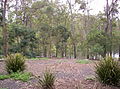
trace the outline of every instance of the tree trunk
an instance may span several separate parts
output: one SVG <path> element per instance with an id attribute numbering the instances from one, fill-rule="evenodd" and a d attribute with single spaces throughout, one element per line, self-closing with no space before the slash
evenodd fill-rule
<path id="1" fill-rule="evenodd" d="M 102 58 L 105 58 L 107 53 L 106 49 L 106 45 L 104 45 L 104 52 L 102 56 L 104 57 Z"/>
<path id="2" fill-rule="evenodd" d="M 76 51 L 76 45 L 74 43 L 73 46 L 74 50 L 73 48 L 74 52 L 74 58 L 77 58 Z"/>
<path id="3" fill-rule="evenodd" d="M 120 60 L 120 44 L 119 46 L 119 62 Z"/>
<path id="4" fill-rule="evenodd" d="M 65 58 L 67 55 L 67 45 L 65 43 Z"/>
<path id="5" fill-rule="evenodd" d="M 2 10 L 3 10 L 2 14 L 3 20 L 2 21 L 3 35 L 3 50 L 4 56 L 7 56 L 8 52 L 8 36 L 6 24 L 5 22 L 6 18 L 5 15 L 6 17 L 6 12 L 7 0 L 3 1 L 5 2 L 2 1 L 3 4 L 4 2 L 4 6 L 2 3 Z"/>
<path id="6" fill-rule="evenodd" d="M 89 59 L 89 54 L 87 52 L 87 59 Z"/>
<path id="7" fill-rule="evenodd" d="M 18 24 L 18 0 L 16 0 L 15 10 L 16 16 L 16 24 Z"/>
<path id="8" fill-rule="evenodd" d="M 49 50 L 49 57 L 52 57 L 51 48 L 52 50 L 51 42 L 49 46 L 50 47 Z"/>
<path id="9" fill-rule="evenodd" d="M 44 57 L 47 57 L 47 48 L 48 47 L 44 46 L 44 55 L 43 53 Z"/>
<path id="10" fill-rule="evenodd" d="M 55 55 L 57 58 L 58 54 L 58 50 L 56 46 L 56 53 Z"/>
<path id="11" fill-rule="evenodd" d="M 61 54 L 62 59 L 64 56 L 64 51 L 62 49 Z"/>

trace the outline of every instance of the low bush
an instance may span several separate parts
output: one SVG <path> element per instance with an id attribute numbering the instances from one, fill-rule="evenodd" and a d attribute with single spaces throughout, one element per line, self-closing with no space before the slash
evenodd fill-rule
<path id="1" fill-rule="evenodd" d="M 120 67 L 119 62 L 115 60 L 111 57 L 106 57 L 106 58 L 102 60 L 98 63 L 97 63 L 95 67 L 96 69 L 95 73 L 96 71 L 96 78 L 101 82 L 108 85 L 118 85 L 120 82 Z"/>
<path id="2" fill-rule="evenodd" d="M 0 75 L 0 80 L 8 79 L 11 78 L 15 80 L 20 80 L 24 82 L 25 82 L 29 81 L 32 75 L 31 73 L 27 73 L 19 72 L 15 72 L 17 73 L 12 73 L 8 75 Z"/>
<path id="3" fill-rule="evenodd" d="M 55 89 L 54 86 L 55 78 L 54 74 L 49 71 L 46 71 L 44 74 L 42 80 L 40 77 L 39 81 L 40 87 L 43 89 Z"/>
<path id="4" fill-rule="evenodd" d="M 25 70 L 25 57 L 22 55 L 18 53 L 14 54 L 12 54 L 7 56 L 5 61 L 6 67 L 7 72 L 9 73 L 16 72 L 20 72 Z"/>
<path id="5" fill-rule="evenodd" d="M 24 82 L 28 82 L 26 81 L 30 80 L 31 76 L 31 73 L 27 73 L 26 71 L 26 73 L 18 72 L 19 73 L 15 72 L 17 73 L 13 73 L 9 76 L 15 80 L 20 80 Z"/>
<path id="6" fill-rule="evenodd" d="M 10 78 L 10 76 L 8 75 L 0 75 L 0 80 L 2 80 Z"/>

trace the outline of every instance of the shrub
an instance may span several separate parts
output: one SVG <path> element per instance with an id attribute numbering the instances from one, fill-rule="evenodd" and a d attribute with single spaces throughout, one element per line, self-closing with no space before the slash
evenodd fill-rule
<path id="1" fill-rule="evenodd" d="M 17 72 L 13 73 L 9 76 L 15 80 L 20 80 L 24 82 L 25 82 L 29 81 L 32 75 L 31 73 L 25 72 L 27 73 L 20 72 Z"/>
<path id="2" fill-rule="evenodd" d="M 15 80 L 20 80 L 24 82 L 26 82 L 30 80 L 32 75 L 31 73 L 27 73 L 26 71 L 26 73 L 22 72 L 14 72 L 16 73 L 12 73 L 8 75 L 0 75 L 0 80 L 8 79 L 11 78 Z"/>
<path id="3" fill-rule="evenodd" d="M 2 80 L 10 78 L 9 75 L 0 75 L 0 80 Z"/>
<path id="4" fill-rule="evenodd" d="M 97 76 L 96 77 L 99 81 L 105 84 L 110 85 L 118 85 L 118 84 L 120 81 L 120 66 L 118 61 L 116 61 L 111 57 L 106 57 L 105 59 L 100 61 L 100 62 L 96 64 L 95 69 L 96 67 L 96 71 L 95 71 Z"/>
<path id="5" fill-rule="evenodd" d="M 54 89 L 54 86 L 55 78 L 54 74 L 49 71 L 46 71 L 44 74 L 42 79 L 39 79 L 39 83 L 41 88 L 44 89 Z"/>
<path id="6" fill-rule="evenodd" d="M 8 56 L 7 57 L 5 61 L 6 65 L 6 69 L 8 73 L 16 72 L 20 72 L 25 70 L 25 57 L 22 55 L 18 53 L 14 54 L 12 54 Z"/>

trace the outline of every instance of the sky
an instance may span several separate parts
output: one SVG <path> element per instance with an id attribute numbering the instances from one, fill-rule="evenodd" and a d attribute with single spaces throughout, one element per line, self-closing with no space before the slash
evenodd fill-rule
<path id="1" fill-rule="evenodd" d="M 88 0 L 88 2 L 91 2 L 89 3 L 90 9 L 93 9 L 89 12 L 92 14 L 98 14 L 100 10 L 101 11 L 103 12 L 104 10 L 105 5 L 106 1 L 105 3 L 106 0 Z M 68 0 L 58 0 L 64 3 Z M 71 0 L 73 2 L 76 0 Z M 87 1 L 87 0 L 86 0 L 86 1 Z"/>
<path id="2" fill-rule="evenodd" d="M 103 13 L 105 5 L 106 1 L 105 3 L 106 0 L 94 0 L 92 1 L 90 6 L 92 10 L 91 9 L 91 14 L 98 14 L 100 12 L 98 11 L 102 11 Z"/>
<path id="3" fill-rule="evenodd" d="M 90 14 L 95 15 L 99 13 L 100 11 L 103 12 L 104 11 L 105 3 L 106 5 L 106 0 L 84 0 L 90 2 L 89 4 L 91 10 L 92 9 L 90 12 Z M 58 0 L 64 3 L 68 0 Z M 109 4 L 111 1 L 112 0 L 109 0 Z M 73 2 L 76 0 L 71 0 Z"/>

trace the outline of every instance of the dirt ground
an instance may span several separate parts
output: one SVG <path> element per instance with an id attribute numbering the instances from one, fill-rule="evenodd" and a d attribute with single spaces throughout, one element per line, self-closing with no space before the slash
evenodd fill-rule
<path id="1" fill-rule="evenodd" d="M 101 87 L 102 85 L 92 80 L 84 80 L 88 77 L 93 76 L 95 75 L 94 70 L 94 63 L 86 64 L 82 64 L 76 63 L 76 60 L 70 59 L 52 59 L 48 60 L 30 60 L 26 62 L 27 67 L 26 71 L 31 73 L 36 76 L 42 76 L 46 69 L 50 69 L 55 75 L 56 76 L 55 89 L 120 89 L 120 88 L 110 87 Z M 20 81 L 16 81 L 11 79 L 8 79 L 4 80 L 0 80 L 0 88 L 15 89 L 41 89 L 36 86 L 38 86 L 38 82 L 37 79 L 32 79 L 28 82 L 24 82 L 26 83 Z M 6 73 L 4 69 L 4 62 L 0 62 L 0 74 L 4 74 Z"/>

